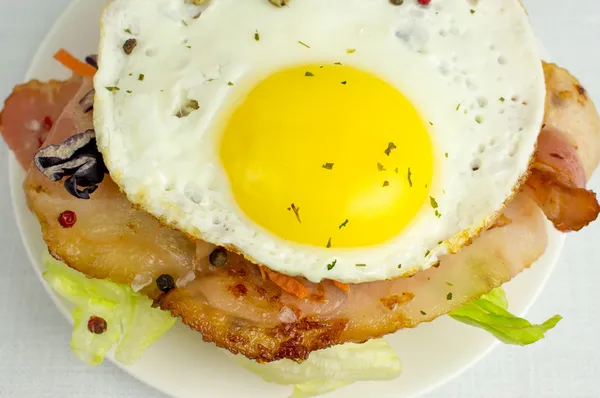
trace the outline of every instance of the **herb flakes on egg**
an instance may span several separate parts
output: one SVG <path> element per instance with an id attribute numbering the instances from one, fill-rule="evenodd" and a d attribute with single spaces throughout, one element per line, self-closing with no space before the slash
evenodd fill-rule
<path id="1" fill-rule="evenodd" d="M 300 209 L 301 208 L 297 207 L 293 202 L 288 209 L 288 211 L 293 211 L 299 223 L 301 223 L 300 215 L 299 214 Z"/>
<path id="2" fill-rule="evenodd" d="M 393 142 L 389 142 L 386 150 L 384 151 L 387 156 L 390 156 L 391 152 L 398 148 L 397 147 Z"/>

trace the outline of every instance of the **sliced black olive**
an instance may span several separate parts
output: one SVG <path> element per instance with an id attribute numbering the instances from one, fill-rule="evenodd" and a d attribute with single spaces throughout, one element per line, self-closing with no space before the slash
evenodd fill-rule
<path id="1" fill-rule="evenodd" d="M 89 199 L 91 194 L 96 190 L 108 172 L 101 155 L 97 148 L 94 130 L 90 130 L 70 137 L 60 144 L 56 145 L 50 145 L 39 150 L 34 157 L 34 164 L 46 177 L 55 182 L 68 177 L 64 184 L 66 190 L 73 196 L 82 199 Z"/>
<path id="2" fill-rule="evenodd" d="M 85 113 L 87 113 L 93 110 L 95 91 L 96 90 L 92 89 L 79 101 L 79 104 L 84 112 Z"/>
<path id="3" fill-rule="evenodd" d="M 85 59 L 86 63 L 87 63 L 97 69 L 98 69 L 98 55 L 94 54 L 90 55 L 88 55 Z"/>

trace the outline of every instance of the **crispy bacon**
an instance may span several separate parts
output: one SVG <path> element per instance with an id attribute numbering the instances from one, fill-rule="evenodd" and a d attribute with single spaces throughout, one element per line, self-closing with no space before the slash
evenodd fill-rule
<path id="1" fill-rule="evenodd" d="M 82 77 L 75 76 L 64 82 L 53 80 L 46 83 L 34 80 L 16 87 L 6 101 L 4 109 L 0 114 L 0 130 L 6 142 L 23 168 L 28 169 L 31 165 L 35 153 L 44 143 L 49 132 L 67 104 L 74 96 L 83 82 Z"/>
<path id="2" fill-rule="evenodd" d="M 557 229 L 564 231 L 578 231 L 596 219 L 600 211 L 600 206 L 594 193 L 585 189 L 586 182 L 600 159 L 600 119 L 593 103 L 580 83 L 565 70 L 553 64 L 544 64 L 544 69 L 547 87 L 547 94 L 544 125 L 539 137 L 537 151 L 530 175 L 525 189 L 542 209 L 548 219 L 552 221 Z"/>

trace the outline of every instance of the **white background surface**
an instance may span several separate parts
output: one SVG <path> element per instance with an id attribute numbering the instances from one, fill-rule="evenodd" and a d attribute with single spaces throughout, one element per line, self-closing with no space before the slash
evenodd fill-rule
<path id="1" fill-rule="evenodd" d="M 527 348 L 500 346 L 470 371 L 427 396 L 450 398 L 491 397 L 513 398 L 524 397 L 600 397 L 600 222 L 567 239 L 567 244 L 556 270 L 538 301 L 527 316 L 530 320 L 541 321 L 558 312 L 566 318 L 545 340 Z M 161 398 L 165 397 L 141 384 L 108 363 L 96 368 L 88 368 L 76 360 L 69 352 L 70 327 L 53 305 L 40 284 L 28 262 L 17 232 L 9 198 L 6 164 L 7 148 L 0 142 L 0 254 L 0 358 L 0 397 L 108 397 L 129 398 L 136 397 Z M 600 2 L 592 0 L 525 0 L 536 31 L 556 62 L 566 67 L 579 77 L 594 99 L 600 105 Z M 15 83 L 22 81 L 26 69 L 39 44 L 70 0 L 1 0 L 0 13 L 0 98 L 7 97 Z M 600 176 L 596 176 L 590 185 L 600 191 Z M 172 360 L 177 358 L 165 358 L 165 366 Z"/>

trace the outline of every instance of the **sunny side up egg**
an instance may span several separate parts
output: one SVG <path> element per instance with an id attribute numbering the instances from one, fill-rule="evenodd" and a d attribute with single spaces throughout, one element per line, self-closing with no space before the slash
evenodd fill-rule
<path id="1" fill-rule="evenodd" d="M 234 249 L 253 261 L 289 275 L 301 275 L 312 281 L 331 279 L 347 282 L 362 282 L 403 276 L 434 265 L 439 255 L 458 249 L 494 221 L 526 174 L 543 118 L 545 86 L 534 34 L 518 0 L 473 1 L 465 0 L 433 0 L 428 7 L 411 0 L 398 7 L 385 0 L 295 0 L 287 7 L 277 9 L 266 0 L 212 0 L 200 8 L 182 0 L 115 0 L 108 6 L 102 18 L 99 72 L 96 76 L 95 126 L 99 146 L 112 176 L 132 202 L 191 236 Z"/>

